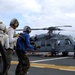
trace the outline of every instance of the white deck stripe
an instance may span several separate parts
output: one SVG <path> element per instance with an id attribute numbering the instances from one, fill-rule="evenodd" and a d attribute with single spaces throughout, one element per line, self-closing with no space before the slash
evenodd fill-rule
<path id="1" fill-rule="evenodd" d="M 56 60 L 69 58 L 70 57 L 62 57 L 58 58 L 53 58 L 40 60 L 30 61 L 31 62 L 41 62 L 45 61 Z"/>

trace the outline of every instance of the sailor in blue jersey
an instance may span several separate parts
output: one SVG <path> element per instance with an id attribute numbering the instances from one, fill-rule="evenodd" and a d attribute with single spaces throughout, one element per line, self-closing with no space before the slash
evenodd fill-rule
<path id="1" fill-rule="evenodd" d="M 30 43 L 30 37 L 28 33 L 26 32 L 22 32 L 24 33 L 20 34 L 20 38 L 18 38 L 16 46 L 16 50 L 22 50 L 25 54 L 28 49 L 30 50 L 33 50 L 34 48 Z M 24 43 L 24 41 L 25 41 L 25 42 Z"/>
<path id="2" fill-rule="evenodd" d="M 17 53 L 19 63 L 18 64 L 16 68 L 15 75 L 26 75 L 28 70 L 30 66 L 30 64 L 28 56 L 26 54 L 27 50 L 32 50 L 30 51 L 34 50 L 34 45 L 33 47 L 30 43 L 30 37 L 29 33 L 31 32 L 31 28 L 29 26 L 25 26 L 23 30 L 23 34 L 22 32 L 17 40 L 16 45 L 16 55 Z"/>

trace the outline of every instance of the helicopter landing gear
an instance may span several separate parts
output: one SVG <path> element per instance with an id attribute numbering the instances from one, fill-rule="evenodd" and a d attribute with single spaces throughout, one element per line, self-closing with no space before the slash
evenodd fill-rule
<path id="1" fill-rule="evenodd" d="M 67 51 L 63 51 L 65 52 L 62 52 L 63 57 L 64 56 L 68 56 L 68 52 Z"/>
<path id="2" fill-rule="evenodd" d="M 56 54 L 55 48 L 54 50 L 53 48 L 51 53 L 52 55 L 50 56 L 55 56 Z"/>
<path id="3" fill-rule="evenodd" d="M 74 52 L 73 59 L 75 59 L 75 44 L 74 47 Z"/>
<path id="4" fill-rule="evenodd" d="M 74 54 L 73 59 L 75 59 L 75 51 L 74 49 Z"/>
<path id="5" fill-rule="evenodd" d="M 55 55 L 57 54 L 53 52 L 49 52 L 45 55 L 43 56 L 46 57 L 50 57 Z"/>
<path id="6" fill-rule="evenodd" d="M 45 55 L 45 57 L 49 57 L 53 55 L 52 54 L 51 52 L 47 52 L 49 53 Z"/>

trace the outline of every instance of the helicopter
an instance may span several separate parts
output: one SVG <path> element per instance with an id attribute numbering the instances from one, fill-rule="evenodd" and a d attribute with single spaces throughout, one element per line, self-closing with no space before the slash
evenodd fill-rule
<path id="1" fill-rule="evenodd" d="M 72 36 L 70 35 L 65 35 L 58 33 L 54 33 L 54 31 L 63 31 L 63 29 L 58 28 L 61 27 L 73 27 L 69 25 L 63 25 L 65 26 L 60 26 L 50 27 L 44 28 L 40 28 L 30 29 L 33 30 L 48 30 L 48 32 L 43 34 L 39 34 L 34 36 L 31 36 L 31 40 L 30 38 L 31 42 L 33 42 L 41 48 L 38 48 L 34 51 L 37 52 L 50 52 L 52 56 L 57 54 L 61 52 L 62 52 L 63 57 L 64 56 L 67 56 L 69 52 L 74 52 L 74 48 L 75 42 Z M 18 29 L 15 31 L 21 31 L 24 29 Z"/>

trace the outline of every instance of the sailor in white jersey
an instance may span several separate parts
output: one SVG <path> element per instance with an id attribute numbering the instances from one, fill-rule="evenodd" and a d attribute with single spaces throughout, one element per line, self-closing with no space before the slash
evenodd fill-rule
<path id="1" fill-rule="evenodd" d="M 0 23 L 0 40 L 2 44 L 2 46 L 6 49 L 10 48 L 9 47 L 9 36 L 5 33 L 6 31 L 6 27 L 1 21 Z"/>
<path id="2" fill-rule="evenodd" d="M 7 33 L 9 36 L 10 48 L 12 48 L 13 50 L 14 45 L 17 40 L 18 37 L 16 35 L 16 31 L 15 30 L 19 25 L 19 23 L 17 19 L 15 18 L 10 21 L 10 26 L 7 31 Z"/>
<path id="3" fill-rule="evenodd" d="M 10 22 L 10 26 L 7 30 L 7 33 L 9 37 L 9 44 L 11 49 L 9 51 L 10 55 L 8 55 L 9 59 L 9 63 L 10 63 L 9 65 L 11 65 L 11 62 L 10 57 L 11 59 L 11 55 L 13 51 L 14 46 L 17 40 L 18 36 L 16 36 L 16 31 L 15 30 L 19 25 L 19 23 L 17 19 L 15 18 L 13 18 Z M 8 74 L 9 73 L 5 74 L 8 75 Z M 9 66 L 9 68 L 10 68 L 10 67 Z"/>
<path id="4" fill-rule="evenodd" d="M 9 60 L 8 60 L 8 54 L 10 54 L 8 52 L 10 50 L 10 46 L 9 46 L 9 36 L 6 34 L 6 26 L 2 22 L 0 22 L 0 41 L 2 45 L 5 53 L 4 54 L 5 54 L 5 58 L 6 60 L 3 60 L 6 61 L 4 62 L 6 64 L 6 67 L 4 72 L 5 74 L 6 75 L 9 64 Z M 6 62 L 6 63 L 5 62 Z"/>

